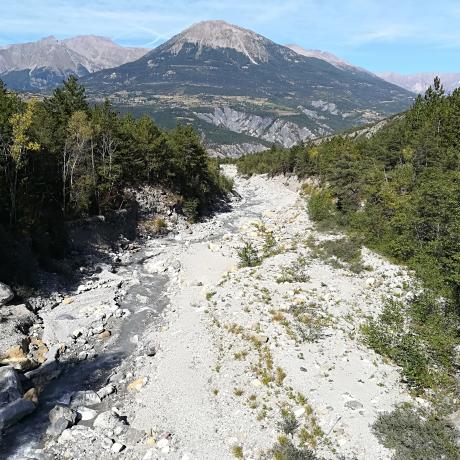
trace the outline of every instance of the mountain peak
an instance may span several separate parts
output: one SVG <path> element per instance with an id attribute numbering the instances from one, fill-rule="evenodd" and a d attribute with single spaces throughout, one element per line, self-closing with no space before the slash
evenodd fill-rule
<path id="1" fill-rule="evenodd" d="M 271 41 L 251 31 L 221 20 L 212 20 L 197 23 L 171 39 L 167 44 L 170 50 L 174 54 L 179 54 L 186 43 L 190 43 L 198 46 L 200 52 L 203 47 L 216 49 L 223 48 L 229 48 L 246 55 L 254 64 L 268 61 L 268 54 L 266 46 Z"/>
<path id="2" fill-rule="evenodd" d="M 59 41 L 55 36 L 51 35 L 46 37 L 45 37 L 39 40 L 38 43 L 45 44 L 51 44 L 58 43 Z"/>

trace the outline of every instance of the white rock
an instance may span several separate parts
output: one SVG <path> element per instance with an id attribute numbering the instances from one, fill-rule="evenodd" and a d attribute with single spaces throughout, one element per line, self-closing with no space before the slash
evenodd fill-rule
<path id="1" fill-rule="evenodd" d="M 377 280 L 373 277 L 371 277 L 366 280 L 366 285 L 367 287 L 371 287 L 375 285 L 376 281 Z"/>
<path id="2" fill-rule="evenodd" d="M 162 449 L 168 446 L 169 444 L 169 443 L 168 439 L 164 438 L 161 438 L 157 443 L 157 447 L 160 449 Z"/>
<path id="3" fill-rule="evenodd" d="M 85 407 L 80 406 L 76 409 L 81 418 L 82 421 L 86 421 L 94 419 L 97 415 L 98 414 L 95 410 Z"/>
<path id="4" fill-rule="evenodd" d="M 121 452 L 125 447 L 124 445 L 118 442 L 116 442 L 112 445 L 111 450 L 112 452 L 117 453 Z"/>
<path id="5" fill-rule="evenodd" d="M 294 412 L 294 415 L 298 418 L 305 414 L 305 408 L 303 407 L 297 407 L 299 408 L 295 408 L 293 412 Z"/>

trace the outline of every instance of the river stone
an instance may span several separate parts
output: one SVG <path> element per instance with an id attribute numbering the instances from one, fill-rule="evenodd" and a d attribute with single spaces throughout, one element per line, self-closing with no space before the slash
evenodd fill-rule
<path id="1" fill-rule="evenodd" d="M 68 421 L 71 426 L 75 424 L 77 419 L 77 412 L 74 410 L 68 407 L 60 405 L 56 405 L 49 413 L 49 421 L 53 424 L 62 418 Z"/>
<path id="2" fill-rule="evenodd" d="M 5 284 L 0 282 L 0 307 L 1 307 L 11 301 L 14 297 L 15 296 L 13 291 L 12 290 L 9 286 Z"/>
<path id="3" fill-rule="evenodd" d="M 124 423 L 113 411 L 106 411 L 99 414 L 94 421 L 93 425 L 95 428 L 99 428 L 103 430 L 114 430 L 118 426 Z"/>
<path id="4" fill-rule="evenodd" d="M 353 400 L 345 403 L 345 407 L 349 408 L 353 410 L 355 410 L 359 409 L 363 407 L 363 404 L 358 401 L 354 400 Z"/>
<path id="5" fill-rule="evenodd" d="M 65 430 L 71 426 L 71 425 L 67 419 L 63 418 L 59 418 L 48 427 L 46 431 L 48 435 L 53 436 L 60 436 Z"/>
<path id="6" fill-rule="evenodd" d="M 16 369 L 22 371 L 29 371 L 34 369 L 38 367 L 38 363 L 28 356 L 28 352 L 26 347 L 22 344 L 9 348 L 5 353 L 0 356 L 0 365 L 10 365 Z"/>
<path id="7" fill-rule="evenodd" d="M 101 403 L 101 398 L 97 394 L 97 393 L 91 390 L 85 391 L 79 391 L 74 394 L 71 399 L 71 407 L 86 406 L 93 406 Z"/>
<path id="8" fill-rule="evenodd" d="M 118 442 L 115 442 L 111 447 L 111 451 L 115 453 L 118 453 L 122 451 L 125 447 L 124 445 Z"/>
<path id="9" fill-rule="evenodd" d="M 12 367 L 8 366 L 9 367 L 0 367 L 0 408 L 22 397 L 22 386 L 19 380 L 18 374 Z"/>
<path id="10" fill-rule="evenodd" d="M 1 431 L 13 425 L 19 421 L 26 416 L 30 414 L 34 411 L 36 406 L 32 401 L 25 399 L 20 398 L 16 400 L 5 406 L 0 409 L 0 431 Z"/>
<path id="11" fill-rule="evenodd" d="M 79 407 L 78 406 L 77 411 L 80 416 L 81 420 L 84 421 L 93 420 L 98 415 L 97 411 L 87 407 Z"/>
<path id="12" fill-rule="evenodd" d="M 97 391 L 97 395 L 102 399 L 114 393 L 115 391 L 115 386 L 110 384 L 106 386 Z"/>

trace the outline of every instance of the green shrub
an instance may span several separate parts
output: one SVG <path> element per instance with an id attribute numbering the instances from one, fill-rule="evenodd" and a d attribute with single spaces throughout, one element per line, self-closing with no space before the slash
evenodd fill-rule
<path id="1" fill-rule="evenodd" d="M 363 263 L 361 255 L 361 241 L 355 238 L 350 238 L 346 237 L 340 239 L 324 241 L 316 245 L 311 244 L 312 254 L 314 256 L 331 263 L 338 268 L 346 267 L 351 271 L 355 273 L 359 273 L 366 269 Z"/>
<path id="2" fill-rule="evenodd" d="M 242 267 L 253 267 L 257 266 L 261 264 L 262 260 L 253 244 L 249 242 L 245 242 L 243 247 L 238 251 L 238 256 L 240 261 L 239 266 Z"/>
<path id="3" fill-rule="evenodd" d="M 297 447 L 290 438 L 284 436 L 279 438 L 278 443 L 272 448 L 272 453 L 274 460 L 318 460 L 318 458 L 313 451 L 307 448 L 303 447 Z"/>
<path id="4" fill-rule="evenodd" d="M 195 222 L 199 216 L 199 212 L 200 204 L 198 199 L 196 198 L 191 198 L 185 200 L 182 206 L 183 211 L 185 215 L 191 222 Z"/>
<path id="5" fill-rule="evenodd" d="M 310 279 L 306 272 L 306 268 L 307 262 L 304 257 L 300 257 L 289 266 L 283 268 L 283 272 L 281 276 L 277 278 L 276 282 L 281 283 L 285 282 L 290 283 L 304 283 L 309 281 Z"/>
<path id="6" fill-rule="evenodd" d="M 449 306 L 429 293 L 424 293 L 415 298 L 412 302 L 407 303 L 388 300 L 379 316 L 368 320 L 362 328 L 365 343 L 378 353 L 389 358 L 402 368 L 402 373 L 409 387 L 420 393 L 425 389 L 430 388 L 435 390 L 441 388 L 449 389 L 453 385 L 454 377 L 454 354 L 455 348 L 460 342 L 458 333 L 459 321 L 457 316 L 451 312 Z"/>
<path id="7" fill-rule="evenodd" d="M 325 189 L 324 190 L 314 191 L 312 192 L 308 201 L 308 210 L 310 218 L 315 222 L 321 225 L 322 227 L 327 226 L 335 226 L 337 219 L 337 214 L 333 196 L 329 190 Z"/>
<path id="8" fill-rule="evenodd" d="M 280 430 L 287 435 L 294 435 L 300 425 L 294 413 L 293 412 L 284 410 L 282 413 L 282 420 L 278 424 Z"/>
<path id="9" fill-rule="evenodd" d="M 452 426 L 432 415 L 406 405 L 400 407 L 389 413 L 381 414 L 373 426 L 373 430 L 381 443 L 387 448 L 394 450 L 393 460 L 456 460 L 460 458 L 460 450 L 456 442 L 459 435 Z"/>

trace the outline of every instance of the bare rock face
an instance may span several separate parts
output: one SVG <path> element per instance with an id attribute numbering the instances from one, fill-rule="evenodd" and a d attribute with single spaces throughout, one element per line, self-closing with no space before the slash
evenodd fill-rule
<path id="1" fill-rule="evenodd" d="M 0 307 L 1 307 L 11 301 L 14 297 L 14 293 L 11 288 L 7 285 L 3 283 L 0 282 Z"/>
<path id="2" fill-rule="evenodd" d="M 267 62 L 269 58 L 269 53 L 266 45 L 272 43 L 267 39 L 249 30 L 221 21 L 206 21 L 195 24 L 174 38 L 171 44 L 171 52 L 178 54 L 184 46 L 189 43 L 198 45 L 200 49 L 204 47 L 215 49 L 232 49 L 247 56 L 252 63 Z"/>
<path id="3" fill-rule="evenodd" d="M 267 116 L 265 117 L 235 110 L 229 107 L 215 108 L 213 113 L 194 113 L 198 118 L 209 123 L 219 127 L 223 127 L 235 132 L 246 134 L 273 143 L 277 143 L 288 148 L 306 139 L 312 139 L 316 137 L 308 128 L 300 126 L 292 122 Z"/>
<path id="4" fill-rule="evenodd" d="M 35 42 L 9 45 L 0 50 L 0 74 L 9 87 L 16 90 L 49 89 L 61 83 L 63 79 L 72 74 L 80 77 L 100 70 L 115 67 L 136 60 L 149 50 L 141 48 L 125 48 L 104 37 L 92 36 L 80 36 L 62 40 L 50 36 Z"/>

